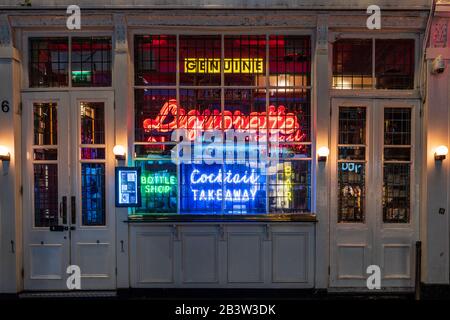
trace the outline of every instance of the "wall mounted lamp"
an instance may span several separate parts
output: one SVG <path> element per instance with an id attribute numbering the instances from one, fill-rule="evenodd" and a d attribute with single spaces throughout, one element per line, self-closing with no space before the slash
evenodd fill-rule
<path id="1" fill-rule="evenodd" d="M 318 161 L 321 162 L 326 162 L 328 157 L 330 153 L 330 151 L 328 147 L 322 147 L 317 150 L 318 155 Z"/>
<path id="2" fill-rule="evenodd" d="M 114 145 L 113 151 L 116 160 L 125 160 L 126 158 L 126 152 L 125 148 L 121 145 L 116 145 L 115 147 Z"/>
<path id="3" fill-rule="evenodd" d="M 9 149 L 5 146 L 0 146 L 0 161 L 10 161 L 10 154 Z"/>
<path id="4" fill-rule="evenodd" d="M 445 160 L 448 153 L 448 148 L 446 146 L 442 145 L 438 147 L 437 147 L 435 151 L 435 161 L 440 161 Z"/>

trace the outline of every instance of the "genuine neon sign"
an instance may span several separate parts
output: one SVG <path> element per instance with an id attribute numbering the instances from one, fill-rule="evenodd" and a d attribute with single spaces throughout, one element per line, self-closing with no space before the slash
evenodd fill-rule
<path id="1" fill-rule="evenodd" d="M 172 99 L 165 103 L 155 119 L 145 119 L 143 122 L 143 127 L 147 132 L 156 131 L 163 133 L 171 132 L 176 129 L 187 129 L 189 140 L 194 141 L 199 131 L 216 130 L 229 130 L 233 129 L 237 131 L 246 132 L 251 131 L 255 132 L 259 130 L 262 131 L 267 129 L 269 134 L 279 134 L 279 142 L 305 142 L 306 134 L 302 132 L 297 116 L 293 113 L 287 112 L 285 106 L 281 105 L 277 107 L 270 105 L 268 112 L 251 112 L 250 115 L 246 115 L 237 110 L 233 112 L 226 110 L 222 114 L 218 109 L 201 111 L 195 110 L 187 111 L 176 103 L 176 99 Z M 162 142 L 150 137 L 148 142 Z"/>
<path id="2" fill-rule="evenodd" d="M 262 58 L 241 58 L 239 59 L 223 59 L 223 63 L 224 73 L 255 73 L 260 74 L 264 73 L 264 64 Z M 222 59 L 218 58 L 185 58 L 184 69 L 185 73 L 221 73 L 221 63 Z"/>

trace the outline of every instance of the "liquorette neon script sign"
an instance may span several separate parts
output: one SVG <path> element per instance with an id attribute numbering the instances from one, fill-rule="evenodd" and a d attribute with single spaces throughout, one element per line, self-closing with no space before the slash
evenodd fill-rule
<path id="1" fill-rule="evenodd" d="M 235 58 L 233 59 L 223 59 L 223 63 L 224 73 L 255 73 L 259 74 L 264 73 L 264 64 L 262 58 Z M 184 69 L 185 73 L 221 73 L 221 58 L 185 58 Z"/>
<path id="2" fill-rule="evenodd" d="M 277 107 L 270 105 L 268 112 L 251 112 L 250 115 L 244 115 L 238 110 L 233 112 L 226 110 L 222 114 L 218 109 L 210 110 L 206 110 L 202 113 L 197 110 L 191 110 L 187 112 L 181 107 L 177 103 L 176 99 L 172 99 L 165 103 L 155 119 L 145 119 L 143 122 L 143 128 L 148 132 L 155 130 L 162 133 L 171 132 L 176 129 L 186 129 L 190 140 L 195 140 L 198 131 L 217 130 L 233 130 L 244 132 L 262 130 L 268 129 L 268 134 L 279 134 L 279 142 L 303 142 L 307 136 L 302 131 L 297 117 L 294 113 L 286 112 L 285 106 L 281 105 Z M 154 137 L 149 137 L 148 142 L 157 142 Z"/>

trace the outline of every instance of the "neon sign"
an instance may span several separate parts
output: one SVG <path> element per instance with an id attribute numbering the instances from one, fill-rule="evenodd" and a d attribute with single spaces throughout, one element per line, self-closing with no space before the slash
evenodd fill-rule
<path id="1" fill-rule="evenodd" d="M 166 194 L 171 192 L 173 188 L 177 186 L 177 177 L 173 175 L 169 175 L 165 173 L 155 173 L 147 176 L 142 175 L 141 180 L 142 192 L 149 194 L 155 193 L 162 194 Z"/>
<path id="2" fill-rule="evenodd" d="M 342 171 L 346 171 L 351 172 L 358 173 L 360 172 L 362 168 L 362 164 L 350 163 L 345 163 L 345 162 L 341 164 L 341 169 Z"/>
<path id="3" fill-rule="evenodd" d="M 198 169 L 194 169 L 190 176 L 190 185 L 222 183 L 234 185 L 238 185 L 238 189 L 234 188 L 233 189 L 225 188 L 225 191 L 221 188 L 211 189 L 206 188 L 200 189 L 192 189 L 194 201 L 219 201 L 226 200 L 224 201 L 246 202 L 251 200 L 255 200 L 258 187 L 256 185 L 260 179 L 260 176 L 256 174 L 254 168 L 249 175 L 247 170 L 242 176 L 240 173 L 234 173 L 230 170 L 224 174 L 222 174 L 222 169 L 219 169 L 217 173 L 203 174 Z M 243 185 L 249 185 L 249 188 L 240 189 L 239 186 Z"/>
<path id="4" fill-rule="evenodd" d="M 259 170 L 250 168 L 248 164 L 244 164 L 228 166 L 216 165 L 186 165 L 181 165 L 182 195 L 180 210 L 187 213 L 204 213 L 208 214 L 227 213 L 235 214 L 262 213 L 266 211 L 266 178 Z"/>
<path id="5" fill-rule="evenodd" d="M 233 130 L 244 132 L 268 129 L 268 134 L 279 134 L 279 142 L 302 142 L 306 140 L 306 134 L 302 132 L 297 116 L 293 113 L 287 112 L 285 106 L 281 105 L 277 107 L 273 106 L 269 106 L 269 112 L 253 112 L 248 115 L 244 115 L 238 110 L 233 112 L 226 110 L 222 114 L 218 109 L 210 110 L 206 110 L 202 113 L 197 110 L 187 111 L 178 105 L 176 99 L 172 99 L 165 103 L 155 119 L 145 119 L 143 122 L 143 128 L 148 132 L 154 130 L 163 133 L 171 132 L 176 129 L 186 129 L 188 132 L 188 136 L 191 141 L 195 140 L 199 131 L 216 130 Z M 147 142 L 159 142 L 154 137 L 150 137 Z"/>
<path id="6" fill-rule="evenodd" d="M 232 59 L 226 58 L 228 59 L 223 59 L 223 63 L 224 73 L 264 73 L 264 64 L 262 58 L 238 58 Z M 185 73 L 221 73 L 221 58 L 185 58 L 184 69 Z"/>

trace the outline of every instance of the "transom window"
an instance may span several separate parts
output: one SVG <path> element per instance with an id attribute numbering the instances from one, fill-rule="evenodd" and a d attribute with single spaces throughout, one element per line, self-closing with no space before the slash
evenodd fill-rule
<path id="1" fill-rule="evenodd" d="M 133 215 L 205 215 L 293 214 L 311 212 L 311 41 L 309 36 L 259 35 L 136 35 L 134 39 L 135 93 L 135 164 L 142 169 L 141 189 L 142 207 L 133 211 Z M 171 156 L 175 151 L 186 160 L 186 149 L 181 149 L 181 142 L 194 150 L 189 161 L 174 162 Z M 182 130 L 183 139 L 173 135 L 176 129 Z M 217 159 L 222 157 L 223 161 L 210 163 L 208 157 Z M 240 133 L 246 138 L 238 143 L 237 137 Z M 208 148 L 215 141 L 215 149 L 209 153 Z M 208 134 L 216 134 L 215 138 L 208 138 Z M 226 161 L 231 154 L 232 161 Z"/>
<path id="2" fill-rule="evenodd" d="M 414 89 L 415 51 L 415 43 L 414 39 L 340 39 L 335 42 L 333 46 L 333 80 L 332 87 L 335 89 Z"/>
<path id="3" fill-rule="evenodd" d="M 69 81 L 73 87 L 107 87 L 111 86 L 112 76 L 111 68 L 112 62 L 112 46 L 110 37 L 75 37 L 69 38 L 65 37 L 55 38 L 29 38 L 29 87 L 69 87 Z M 72 49 L 69 56 L 69 47 Z M 70 55 L 71 61 L 68 60 Z"/>

